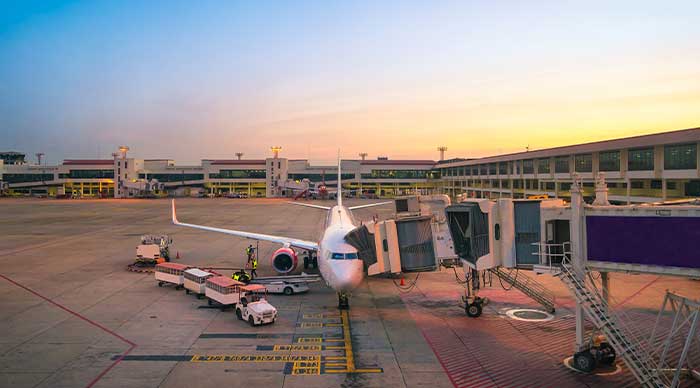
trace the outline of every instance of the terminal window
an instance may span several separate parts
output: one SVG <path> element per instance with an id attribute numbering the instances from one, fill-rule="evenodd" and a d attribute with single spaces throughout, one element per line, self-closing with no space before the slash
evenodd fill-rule
<path id="1" fill-rule="evenodd" d="M 681 144 L 679 145 L 668 145 L 664 147 L 664 168 L 668 170 L 695 169 L 697 168 L 697 144 Z"/>
<path id="2" fill-rule="evenodd" d="M 531 158 L 530 160 L 524 160 L 523 163 L 523 173 L 526 174 L 533 174 L 534 172 L 534 162 Z"/>
<path id="3" fill-rule="evenodd" d="M 550 171 L 550 163 L 549 159 L 539 159 L 538 162 L 538 173 L 549 173 Z"/>
<path id="4" fill-rule="evenodd" d="M 645 148 L 641 149 L 633 149 L 629 150 L 628 155 L 628 169 L 631 171 L 648 171 L 654 169 L 654 155 L 653 148 Z"/>
<path id="5" fill-rule="evenodd" d="M 569 173 L 569 157 L 567 156 L 565 157 L 560 157 L 556 158 L 555 163 L 555 173 Z"/>
<path id="6" fill-rule="evenodd" d="M 599 155 L 599 171 L 620 171 L 620 151 L 610 151 L 608 152 L 601 152 Z"/>
<path id="7" fill-rule="evenodd" d="M 575 172 L 592 172 L 592 155 L 590 154 L 575 155 Z"/>

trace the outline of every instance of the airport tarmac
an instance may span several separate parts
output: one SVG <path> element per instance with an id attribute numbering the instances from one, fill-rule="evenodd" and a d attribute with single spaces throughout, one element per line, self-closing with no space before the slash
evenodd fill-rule
<path id="1" fill-rule="evenodd" d="M 411 292 L 401 292 L 390 279 L 367 279 L 351 298 L 349 311 L 338 311 L 336 294 L 321 283 L 312 285 L 310 293 L 288 296 L 272 294 L 269 298 L 280 314 L 276 324 L 253 328 L 236 318 L 232 310 L 223 311 L 208 307 L 206 302 L 171 287 L 158 287 L 152 275 L 127 272 L 142 234 L 167 234 L 173 237 L 172 255 L 180 254 L 179 262 L 196 266 L 241 267 L 245 261 L 244 250 L 251 240 L 172 226 L 169 200 L 66 200 L 0 199 L 0 387 L 178 387 L 205 386 L 254 387 L 563 387 L 638 386 L 637 382 L 623 366 L 618 373 L 602 376 L 583 375 L 567 369 L 561 361 L 573 351 L 574 339 L 571 296 L 558 279 L 544 275 L 539 277 L 557 296 L 557 311 L 552 321 L 532 323 L 509 318 L 506 313 L 511 308 L 535 308 L 539 307 L 516 290 L 504 291 L 496 281 L 482 293 L 492 300 L 479 319 L 467 318 L 459 302 L 462 289 L 451 270 L 421 274 Z M 178 199 L 180 221 L 316 240 L 325 215 L 323 211 L 285 204 L 283 200 L 257 199 Z M 612 294 L 639 316 L 654 317 L 667 288 L 689 295 L 700 295 L 700 282 L 655 276 L 612 274 Z M 274 275 L 269 266 L 269 256 L 278 246 L 260 242 L 260 276 Z M 392 212 L 391 206 L 357 210 L 356 219 L 387 218 Z M 409 283 L 417 276 L 407 275 Z"/>

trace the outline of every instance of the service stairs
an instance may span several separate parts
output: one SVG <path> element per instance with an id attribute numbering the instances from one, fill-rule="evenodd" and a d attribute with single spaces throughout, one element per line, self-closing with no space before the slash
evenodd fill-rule
<path id="1" fill-rule="evenodd" d="M 618 357 L 622 357 L 627 366 L 643 387 L 666 387 L 671 386 L 665 380 L 663 375 L 660 375 L 646 343 L 642 333 L 634 328 L 629 319 L 623 316 L 621 312 L 613 313 L 593 282 L 583 280 L 577 275 L 568 260 L 562 263 L 561 272 L 555 275 L 563 281 L 573 294 L 595 326 L 605 335 L 606 339 L 615 350 Z"/>
<path id="2" fill-rule="evenodd" d="M 492 269 L 488 270 L 503 281 L 522 292 L 543 306 L 545 310 L 551 313 L 555 313 L 555 305 L 554 307 L 555 298 L 554 294 L 549 291 L 545 286 L 538 282 L 533 278 L 526 275 L 521 271 L 507 270 L 500 266 Z"/>

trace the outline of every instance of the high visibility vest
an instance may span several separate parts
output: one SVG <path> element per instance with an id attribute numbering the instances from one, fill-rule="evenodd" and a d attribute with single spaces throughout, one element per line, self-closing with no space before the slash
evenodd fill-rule
<path id="1" fill-rule="evenodd" d="M 234 280 L 238 280 L 240 279 L 240 275 L 239 273 L 235 273 L 232 275 L 232 279 Z"/>
<path id="2" fill-rule="evenodd" d="M 252 262 L 252 269 L 254 269 L 254 271 L 257 267 L 258 263 L 257 259 L 254 259 Z"/>
<path id="3" fill-rule="evenodd" d="M 249 255 L 252 253 L 252 248 L 248 247 L 247 249 L 246 247 L 246 254 Z"/>

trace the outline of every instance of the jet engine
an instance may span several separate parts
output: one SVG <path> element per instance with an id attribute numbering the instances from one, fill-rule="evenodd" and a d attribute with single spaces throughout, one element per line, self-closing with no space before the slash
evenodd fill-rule
<path id="1" fill-rule="evenodd" d="M 292 249 L 287 247 L 283 247 L 275 251 L 272 256 L 271 261 L 272 266 L 278 273 L 285 274 L 289 273 L 295 270 L 297 266 L 298 261 L 296 252 Z"/>

